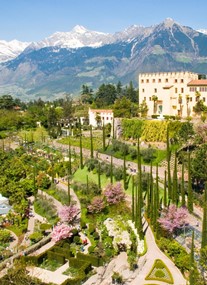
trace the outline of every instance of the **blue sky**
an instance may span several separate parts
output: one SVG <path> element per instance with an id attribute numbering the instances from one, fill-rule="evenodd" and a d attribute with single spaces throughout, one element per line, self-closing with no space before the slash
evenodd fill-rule
<path id="1" fill-rule="evenodd" d="M 206 19 L 207 4 L 206 0 L 135 0 L 92 0 L 0 0 L 0 40 L 11 40 L 16 39 L 22 41 L 39 41 L 57 31 L 69 31 L 77 24 L 85 26 L 87 29 L 111 33 L 120 31 L 129 26 L 134 24 L 146 26 L 150 26 L 161 22 L 168 17 L 172 18 L 179 23 L 197 29 L 203 28 L 207 29 L 207 17 Z"/>

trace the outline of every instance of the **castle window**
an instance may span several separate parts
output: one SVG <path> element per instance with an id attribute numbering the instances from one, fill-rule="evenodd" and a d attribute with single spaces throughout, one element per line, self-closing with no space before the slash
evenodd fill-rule
<path id="1" fill-rule="evenodd" d="M 157 93 L 157 88 L 155 88 L 154 91 L 154 93 Z"/>
<path id="2" fill-rule="evenodd" d="M 151 101 L 151 97 L 149 97 L 149 101 Z"/>
<path id="3" fill-rule="evenodd" d="M 145 91 L 145 89 L 142 89 L 143 94 Z"/>
<path id="4" fill-rule="evenodd" d="M 175 79 L 174 82 L 177 83 L 177 79 Z"/>
<path id="5" fill-rule="evenodd" d="M 184 79 L 180 79 L 182 80 L 179 82 L 183 83 L 184 81 Z"/>
<path id="6" fill-rule="evenodd" d="M 158 82 L 161 83 L 161 79 L 158 79 Z"/>
<path id="7" fill-rule="evenodd" d="M 155 83 L 155 79 L 153 79 L 152 82 Z"/>
<path id="8" fill-rule="evenodd" d="M 166 84 L 168 82 L 168 78 L 166 78 L 165 80 Z"/>
<path id="9" fill-rule="evenodd" d="M 146 83 L 149 83 L 149 79 L 148 80 L 147 78 Z"/>
<path id="10" fill-rule="evenodd" d="M 175 89 L 175 93 L 178 93 L 178 89 L 176 87 Z"/>
<path id="11" fill-rule="evenodd" d="M 181 93 L 184 93 L 184 88 L 181 88 Z"/>
<path id="12" fill-rule="evenodd" d="M 144 79 L 141 79 L 141 83 L 144 83 Z"/>

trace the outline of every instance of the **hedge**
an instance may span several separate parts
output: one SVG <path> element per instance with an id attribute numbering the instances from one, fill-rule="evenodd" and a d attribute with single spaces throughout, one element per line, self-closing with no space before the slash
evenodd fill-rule
<path id="1" fill-rule="evenodd" d="M 94 266 L 96 267 L 104 265 L 103 264 L 103 260 L 101 258 L 94 256 L 86 254 L 85 254 L 78 252 L 77 255 L 77 259 L 84 260 L 89 262 Z"/>
<path id="2" fill-rule="evenodd" d="M 59 263 L 63 265 L 64 263 L 65 265 L 66 261 L 65 255 L 55 252 L 51 251 L 47 251 L 47 259 L 55 260 Z"/>

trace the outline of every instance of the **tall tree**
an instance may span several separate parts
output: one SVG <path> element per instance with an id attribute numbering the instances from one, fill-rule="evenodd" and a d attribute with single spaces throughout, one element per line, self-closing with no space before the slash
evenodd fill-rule
<path id="1" fill-rule="evenodd" d="M 169 135 L 169 128 L 167 125 L 167 137 L 166 141 L 167 145 L 167 161 L 168 177 L 168 199 L 171 199 L 172 198 L 172 194 L 171 191 L 172 193 L 171 178 L 171 166 L 170 168 L 171 154 L 170 146 Z"/>
<path id="2" fill-rule="evenodd" d="M 80 137 L 80 146 L 79 144 L 80 148 L 80 168 L 83 169 L 83 157 L 82 142 L 82 133 L 81 124 L 79 130 L 80 135 L 79 139 Z"/>
<path id="3" fill-rule="evenodd" d="M 203 216 L 202 230 L 201 249 L 204 249 L 207 245 L 207 185 L 205 185 L 204 199 Z"/>
<path id="4" fill-rule="evenodd" d="M 190 151 L 188 151 L 188 201 L 187 206 L 190 213 L 194 212 L 193 211 L 193 192 L 192 187 L 191 172 L 191 162 Z"/>
<path id="5" fill-rule="evenodd" d="M 191 248 L 190 257 L 190 268 L 189 281 L 189 285 L 195 285 L 195 267 L 194 252 L 194 231 L 193 229 L 192 236 Z"/>
<path id="6" fill-rule="evenodd" d="M 93 149 L 93 138 L 92 125 L 90 125 L 90 144 L 91 158 L 95 157 L 94 156 Z"/>

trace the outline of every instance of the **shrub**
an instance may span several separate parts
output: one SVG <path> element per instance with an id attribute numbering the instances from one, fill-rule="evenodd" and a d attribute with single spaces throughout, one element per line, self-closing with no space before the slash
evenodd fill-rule
<path id="1" fill-rule="evenodd" d="M 89 246 L 88 249 L 89 254 L 93 253 L 94 251 L 94 246 Z"/>
<path id="2" fill-rule="evenodd" d="M 88 228 L 89 234 L 93 234 L 96 230 L 96 229 L 95 225 L 91 224 L 90 223 Z"/>
<path id="3" fill-rule="evenodd" d="M 165 276 L 165 273 L 161 270 L 156 270 L 155 275 L 155 277 L 162 278 L 166 277 Z"/>
<path id="4" fill-rule="evenodd" d="M 81 240 L 79 236 L 74 236 L 73 241 L 75 243 L 78 245 L 81 244 Z"/>
<path id="5" fill-rule="evenodd" d="M 5 229 L 1 229 L 0 232 L 0 243 L 6 243 L 10 241 L 11 235 L 10 231 L 9 231 Z"/>
<path id="6" fill-rule="evenodd" d="M 30 235 L 29 236 L 30 241 L 33 243 L 35 243 L 41 240 L 43 237 L 42 233 L 38 232 L 36 232 Z"/>
<path id="7" fill-rule="evenodd" d="M 93 236 L 94 240 L 98 240 L 100 237 L 98 233 L 98 232 L 95 231 L 93 234 Z"/>

